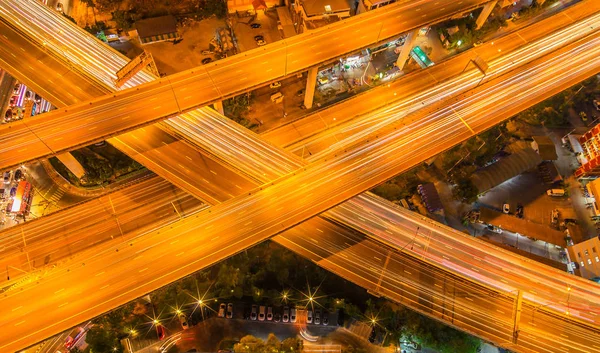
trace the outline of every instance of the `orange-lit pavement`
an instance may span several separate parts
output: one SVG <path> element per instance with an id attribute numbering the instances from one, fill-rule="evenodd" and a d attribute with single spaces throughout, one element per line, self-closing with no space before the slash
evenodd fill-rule
<path id="1" fill-rule="evenodd" d="M 296 174 L 248 195 L 240 196 L 129 243 L 110 248 L 114 243 L 108 243 L 105 251 L 97 251 L 83 264 L 71 267 L 69 272 L 58 273 L 5 298 L 0 301 L 3 307 L 15 309 L 5 314 L 6 320 L 0 327 L 12 339 L 0 342 L 2 350 L 14 350 L 37 338 L 44 337 L 85 319 L 205 266 L 305 220 L 341 202 L 402 171 L 428 156 L 433 155 L 523 109 L 597 72 L 600 67 L 598 34 L 496 80 L 491 84 L 484 84 L 467 96 L 460 96 L 450 104 L 443 102 L 417 112 L 423 116 L 407 128 L 398 123 L 327 160 L 315 162 Z M 583 325 L 579 333 L 588 334 L 579 341 L 591 348 L 595 336 Z M 586 296 L 577 288 L 573 288 L 570 295 L 571 300 Z M 40 328 L 33 330 L 25 324 L 33 316 Z M 55 293 L 37 301 L 36 293 Z M 409 155 L 397 153 L 409 147 L 414 153 Z M 135 262 L 142 257 L 151 258 L 152 262 Z M 160 261 L 160 257 L 167 257 L 170 261 Z M 515 94 L 515 85 L 519 86 L 519 92 Z M 572 312 L 570 318 L 577 318 Z"/>

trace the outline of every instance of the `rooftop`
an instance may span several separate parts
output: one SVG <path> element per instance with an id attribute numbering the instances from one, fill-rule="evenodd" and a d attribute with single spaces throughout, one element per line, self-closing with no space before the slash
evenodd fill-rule
<path id="1" fill-rule="evenodd" d="M 301 3 L 307 16 L 322 15 L 328 13 L 334 13 L 340 11 L 349 11 L 351 8 L 349 1 L 345 0 L 302 0 Z"/>
<path id="2" fill-rule="evenodd" d="M 543 160 L 557 160 L 558 158 L 555 145 L 553 141 L 547 136 L 532 136 L 533 140 L 532 144 L 532 148 L 537 152 Z"/>
<path id="3" fill-rule="evenodd" d="M 168 16 L 163 16 L 140 20 L 135 23 L 136 28 L 138 32 L 139 37 L 145 38 L 164 34 L 177 32 L 177 22 L 175 17 L 171 15 L 166 15 Z"/>

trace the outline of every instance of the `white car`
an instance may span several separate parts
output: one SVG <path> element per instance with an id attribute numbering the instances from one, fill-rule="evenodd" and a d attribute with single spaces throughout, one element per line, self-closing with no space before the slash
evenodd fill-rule
<path id="1" fill-rule="evenodd" d="M 510 212 L 510 205 L 508 203 L 504 203 L 502 208 L 502 212 L 505 214 L 509 214 Z"/>
<path id="2" fill-rule="evenodd" d="M 320 310 L 316 310 L 315 313 L 314 323 L 318 325 L 321 323 L 321 314 Z"/>
<path id="3" fill-rule="evenodd" d="M 313 322 L 313 315 L 312 310 L 308 310 L 307 313 L 307 323 L 310 324 Z"/>
<path id="4" fill-rule="evenodd" d="M 282 321 L 286 323 L 289 322 L 289 309 L 286 305 L 283 310 L 283 312 Z"/>
<path id="5" fill-rule="evenodd" d="M 270 84 L 270 88 L 273 89 L 281 87 L 281 83 L 278 81 L 276 82 L 274 82 Z"/>
<path id="6" fill-rule="evenodd" d="M 291 323 L 295 323 L 296 321 L 296 310 L 297 309 L 293 308 L 290 311 L 290 321 Z"/>

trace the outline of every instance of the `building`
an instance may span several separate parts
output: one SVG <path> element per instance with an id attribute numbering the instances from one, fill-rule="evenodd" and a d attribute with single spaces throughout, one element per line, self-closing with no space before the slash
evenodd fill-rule
<path id="1" fill-rule="evenodd" d="M 420 195 L 424 205 L 430 213 L 434 213 L 434 212 L 442 210 L 443 208 L 440 197 L 433 183 L 429 183 L 423 184 L 418 185 L 417 190 L 418 194 Z"/>
<path id="2" fill-rule="evenodd" d="M 577 157 L 582 165 L 575 172 L 575 177 L 579 178 L 591 176 L 594 177 L 600 175 L 600 125 L 596 125 L 580 137 L 578 141 L 583 152 Z"/>
<path id="3" fill-rule="evenodd" d="M 253 14 L 260 10 L 265 10 L 269 8 L 275 7 L 280 5 L 280 0 L 227 0 L 227 5 L 228 13 L 232 14 L 237 12 L 238 14 L 247 12 Z"/>
<path id="4" fill-rule="evenodd" d="M 578 266 L 580 276 L 588 279 L 592 279 L 600 277 L 600 237 L 595 237 L 588 240 L 568 247 L 569 261 L 577 263 L 577 268 Z"/>
<path id="5" fill-rule="evenodd" d="M 358 14 L 373 10 L 396 2 L 396 0 L 360 0 L 358 1 L 357 10 L 357 14 Z"/>
<path id="6" fill-rule="evenodd" d="M 302 33 L 308 30 L 315 29 L 351 16 L 352 12 L 351 6 L 349 0 L 296 0 L 296 2 L 290 4 L 292 19 L 296 27 L 297 33 Z"/>
<path id="7" fill-rule="evenodd" d="M 491 165 L 476 171 L 470 178 L 473 183 L 480 194 L 514 177 L 539 165 L 542 161 L 541 157 L 531 148 L 528 146 L 521 148 L 520 144 L 515 144 L 516 151 L 510 155 L 501 159 L 497 162 Z"/>
<path id="8" fill-rule="evenodd" d="M 534 151 L 537 152 L 544 161 L 553 161 L 559 159 L 557 154 L 555 145 L 553 141 L 547 136 L 532 136 L 533 142 L 532 140 L 531 146 Z"/>
<path id="9" fill-rule="evenodd" d="M 138 21 L 135 24 L 137 35 L 141 44 L 146 44 L 164 41 L 171 41 L 180 38 L 180 36 L 177 30 L 177 21 L 174 16 L 168 15 L 169 16 L 164 16 L 146 19 Z"/>

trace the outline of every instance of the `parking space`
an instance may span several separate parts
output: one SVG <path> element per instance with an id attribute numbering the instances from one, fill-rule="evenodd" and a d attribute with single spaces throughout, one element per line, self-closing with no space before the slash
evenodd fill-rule
<path id="1" fill-rule="evenodd" d="M 238 52 L 243 52 L 260 47 L 255 39 L 256 36 L 262 36 L 266 44 L 281 40 L 282 39 L 282 35 L 278 29 L 277 24 L 278 19 L 276 10 L 267 10 L 266 12 L 262 11 L 246 13 L 242 15 L 238 15 L 230 17 L 234 34 L 236 39 Z"/>

